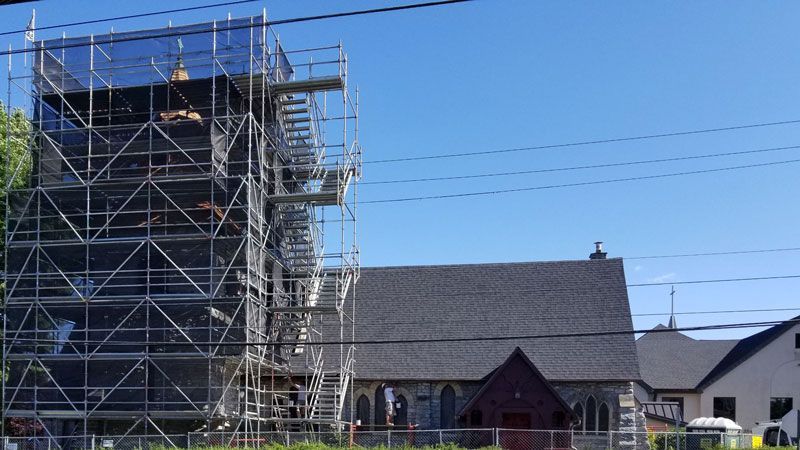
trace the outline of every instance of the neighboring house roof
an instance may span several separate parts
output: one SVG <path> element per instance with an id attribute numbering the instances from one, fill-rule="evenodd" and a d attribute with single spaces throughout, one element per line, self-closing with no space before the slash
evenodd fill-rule
<path id="1" fill-rule="evenodd" d="M 642 381 L 655 390 L 669 391 L 692 390 L 701 390 L 720 378 L 756 353 L 781 335 L 797 325 L 800 315 L 789 320 L 741 340 L 696 340 L 679 332 L 669 331 L 667 327 L 659 325 L 636 341 Z"/>
<path id="2" fill-rule="evenodd" d="M 683 422 L 681 408 L 677 402 L 641 402 L 641 403 L 645 417 L 672 424 L 676 422 L 680 424 L 686 424 Z"/>
<path id="3" fill-rule="evenodd" d="M 769 328 L 739 341 L 732 349 L 704 378 L 698 385 L 700 389 L 704 388 L 720 378 L 748 359 L 759 351 L 784 333 L 792 329 L 800 319 L 800 315 L 789 320 Z"/>
<path id="4" fill-rule="evenodd" d="M 633 330 L 622 259 L 593 260 L 488 264 L 363 268 L 356 289 L 355 341 L 454 338 L 474 338 L 522 335 L 538 335 Z M 357 345 L 355 371 L 358 379 L 480 380 L 503 363 L 514 348 L 519 346 L 548 380 L 597 380 L 634 381 L 640 379 L 634 337 L 629 334 L 507 340 L 365 345 Z"/>
<path id="5" fill-rule="evenodd" d="M 655 390 L 694 390 L 713 368 L 718 365 L 738 342 L 737 340 L 696 340 L 679 332 L 662 330 L 669 330 L 663 325 L 659 325 L 654 328 L 654 332 L 646 333 L 636 341 L 642 379 L 649 387 Z"/>

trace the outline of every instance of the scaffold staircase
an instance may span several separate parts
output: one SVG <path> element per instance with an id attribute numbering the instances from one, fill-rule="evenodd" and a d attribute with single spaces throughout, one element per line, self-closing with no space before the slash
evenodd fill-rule
<path id="1" fill-rule="evenodd" d="M 317 390 L 314 394 L 310 408 L 310 412 L 309 416 L 312 420 L 316 420 L 322 422 L 334 422 L 338 420 L 340 416 L 339 402 L 340 390 L 340 374 L 332 371 L 321 372 L 321 379 Z"/>
<path id="2" fill-rule="evenodd" d="M 283 241 L 284 247 L 283 256 L 286 267 L 296 273 L 314 273 L 320 264 L 317 257 L 317 240 L 313 227 L 312 212 L 307 204 L 300 203 L 278 204 L 279 217 L 281 221 L 283 230 Z"/>
<path id="3" fill-rule="evenodd" d="M 322 358 L 322 351 L 313 345 L 321 338 L 322 323 L 329 320 L 340 321 L 347 316 L 344 307 L 357 278 L 357 264 L 351 263 L 352 254 L 329 254 L 324 251 L 322 233 L 315 216 L 319 206 L 344 206 L 349 187 L 358 176 L 358 159 L 351 156 L 352 147 L 344 147 L 341 154 L 333 161 L 326 159 L 326 135 L 325 108 L 317 104 L 317 93 L 327 91 L 342 91 L 345 87 L 342 71 L 338 75 L 310 77 L 304 80 L 284 80 L 282 72 L 272 74 L 268 86 L 258 77 L 236 80 L 237 85 L 249 84 L 251 95 L 259 95 L 262 89 L 269 89 L 269 95 L 276 99 L 274 104 L 279 125 L 276 150 L 283 175 L 276 183 L 275 190 L 266 197 L 278 212 L 275 226 L 281 236 L 277 252 L 291 282 L 291 291 L 275 296 L 267 309 L 272 315 L 272 329 L 276 331 L 275 340 L 281 344 L 281 354 L 289 363 L 289 369 L 296 377 L 303 376 L 307 385 L 308 408 L 305 417 L 293 417 L 280 405 L 272 413 L 271 420 L 293 429 L 329 424 L 333 427 L 340 427 L 346 394 L 352 377 L 353 352 L 351 347 L 346 358 L 341 354 L 326 363 Z M 281 404 L 281 397 L 276 393 L 276 404 Z"/>
<path id="4" fill-rule="evenodd" d="M 280 98 L 280 116 L 284 127 L 285 137 L 287 142 L 286 155 L 286 162 L 298 181 L 302 181 L 319 178 L 322 168 L 319 163 L 322 156 L 319 151 L 319 147 L 316 142 L 316 132 L 312 113 L 313 107 L 309 95 L 293 95 Z"/>
<path id="5" fill-rule="evenodd" d="M 352 376 L 352 366 L 354 361 L 351 347 L 347 354 L 344 364 L 340 371 L 324 370 L 318 374 L 316 388 L 311 397 L 309 419 L 319 422 L 333 424 L 341 421 L 348 389 Z"/>

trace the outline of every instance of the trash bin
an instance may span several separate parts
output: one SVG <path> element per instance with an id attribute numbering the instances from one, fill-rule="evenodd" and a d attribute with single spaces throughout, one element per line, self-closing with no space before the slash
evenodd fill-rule
<path id="1" fill-rule="evenodd" d="M 686 450 L 699 450 L 713 447 L 719 444 L 726 448 L 742 448 L 742 428 L 732 420 L 725 418 L 702 417 L 692 420 L 686 427 L 687 437 Z"/>

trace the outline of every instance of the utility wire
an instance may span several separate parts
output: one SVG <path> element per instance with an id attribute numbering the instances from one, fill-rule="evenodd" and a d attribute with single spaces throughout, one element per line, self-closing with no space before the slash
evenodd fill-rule
<path id="1" fill-rule="evenodd" d="M 674 312 L 650 313 L 645 313 L 631 314 L 631 316 L 636 317 L 658 316 L 681 315 L 705 315 L 720 314 L 743 313 L 779 312 L 796 311 L 800 311 L 800 308 L 762 308 L 760 309 L 747 309 L 725 310 L 692 311 Z"/>
<path id="2" fill-rule="evenodd" d="M 678 315 L 705 315 L 720 314 L 800 311 L 800 308 L 768 308 L 764 309 L 749 309 L 702 311 L 667 312 L 630 314 L 630 317 L 644 317 Z M 384 320 L 372 320 L 367 323 L 359 323 L 355 325 L 360 329 L 375 327 L 416 325 L 423 326 L 434 324 L 442 324 L 442 320 L 424 320 L 406 321 Z M 628 315 L 619 314 L 598 316 L 597 314 L 573 314 L 569 316 L 548 316 L 536 315 L 536 320 L 540 322 L 548 320 L 580 319 L 585 318 L 600 318 L 604 320 L 616 317 L 628 317 Z M 461 319 L 448 318 L 447 323 L 486 323 L 481 318 L 470 317 Z M 200 324 L 196 326 L 180 328 L 185 331 L 208 330 L 207 326 Z M 226 326 L 225 329 L 230 331 L 248 329 L 248 326 Z M 96 332 L 113 332 L 114 328 L 90 328 Z M 144 331 L 143 327 L 121 328 L 121 330 L 128 332 L 133 331 Z M 154 332 L 172 331 L 175 328 L 154 328 L 149 329 Z M 79 333 L 85 331 L 85 327 L 72 330 Z M 530 317 L 520 317 L 519 321 L 529 321 Z M 513 318 L 508 324 L 515 324 Z"/>
<path id="3" fill-rule="evenodd" d="M 161 15 L 173 13 L 178 13 L 217 7 L 230 6 L 241 4 L 257 2 L 261 0 L 238 0 L 206 5 L 202 5 L 177 9 L 165 10 L 143 13 L 82 21 L 41 27 L 36 27 L 35 31 L 66 28 L 76 26 L 100 23 L 118 20 L 123 20 Z M 0 32 L 1 36 L 23 33 L 30 31 L 26 29 L 19 29 L 19 30 Z"/>
<path id="4" fill-rule="evenodd" d="M 656 313 L 646 313 L 630 314 L 631 317 L 652 317 L 678 315 L 709 315 L 743 313 L 782 312 L 793 311 L 800 311 L 800 308 L 764 308 L 760 309 L 748 309 L 705 311 L 664 312 Z M 441 324 L 441 320 L 396 321 L 392 320 L 371 320 L 367 323 L 359 322 L 355 326 L 360 329 L 372 327 L 380 327 L 402 325 L 422 325 Z M 539 321 L 572 319 L 585 318 L 602 318 L 603 320 L 615 317 L 625 317 L 629 316 L 619 314 L 598 316 L 597 314 L 590 314 L 575 314 L 568 316 L 556 316 L 536 315 L 535 320 Z M 481 318 L 471 317 L 462 319 L 447 318 L 447 323 L 470 323 L 481 324 L 486 322 Z M 520 322 L 530 321 L 531 317 L 519 317 Z M 515 324 L 514 318 L 509 320 L 509 324 Z"/>
<path id="5" fill-rule="evenodd" d="M 682 136 L 738 130 L 784 125 L 800 123 L 800 119 L 739 125 L 704 129 L 690 130 L 656 134 L 593 140 L 535 146 L 510 148 L 481 151 L 444 154 L 376 160 L 363 161 L 363 164 L 379 164 L 437 159 L 465 157 L 472 156 L 540 150 L 622 142 Z"/>
<path id="6" fill-rule="evenodd" d="M 753 254 L 764 253 L 800 251 L 800 247 L 792 247 L 788 248 L 758 249 L 752 250 L 730 251 L 699 253 L 676 254 L 664 255 L 641 256 L 623 257 L 623 259 L 628 260 L 653 259 L 679 258 L 690 257 L 720 256 L 729 255 Z"/>
<path id="7" fill-rule="evenodd" d="M 628 166 L 658 163 L 702 159 L 780 151 L 800 148 L 800 144 L 794 146 L 789 146 L 742 151 L 697 155 L 679 157 L 611 163 L 566 167 L 490 173 L 467 175 L 423 178 L 370 181 L 365 181 L 359 182 L 360 185 L 381 184 L 390 184 L 424 182 L 481 178 L 503 176 L 569 171 L 588 169 Z"/>
<path id="8" fill-rule="evenodd" d="M 553 333 L 518 335 L 440 338 L 360 340 L 317 341 L 319 342 L 305 341 L 301 345 L 374 345 L 479 342 L 490 342 L 499 341 L 591 337 L 671 332 L 702 331 L 767 327 L 800 323 L 800 319 L 770 321 L 734 323 L 658 329 L 646 329 L 614 330 L 587 332 Z M 51 343 L 66 344 L 99 344 L 107 346 L 155 345 L 174 346 L 193 346 L 200 347 L 211 346 L 215 347 L 238 346 L 291 346 L 295 343 L 277 342 L 231 341 L 216 342 L 212 341 L 203 342 L 147 341 L 116 341 L 110 342 L 106 340 L 71 340 L 20 338 L 6 339 L 13 342 L 8 345 L 13 345 L 17 342 L 32 342 L 39 345 Z"/>
<path id="9" fill-rule="evenodd" d="M 712 173 L 744 169 L 797 163 L 800 159 L 787 160 L 764 163 L 709 169 L 642 176 L 612 179 L 538 186 L 485 191 L 423 196 L 359 201 L 359 205 L 368 204 L 391 203 L 453 198 L 482 196 L 531 191 L 574 187 L 615 183 L 655 179 L 699 174 Z"/>
<path id="10" fill-rule="evenodd" d="M 159 33 L 150 35 L 121 37 L 116 39 L 98 40 L 93 42 L 93 45 L 102 45 L 133 41 L 154 39 L 178 36 L 183 36 L 209 33 L 213 31 L 227 31 L 297 23 L 372 14 L 416 9 L 476 1 L 477 0 L 442 0 L 422 3 L 409 4 L 378 8 L 358 10 L 311 16 L 307 16 L 248 24 L 224 26 L 218 27 L 214 30 L 205 29 L 201 30 L 187 30 Z M 0 56 L 4 56 L 41 51 L 39 47 L 16 49 L 0 52 Z M 82 47 L 92 45 L 85 42 L 48 46 L 46 50 L 52 50 Z"/>
<path id="11" fill-rule="evenodd" d="M 743 278 L 717 279 L 703 280 L 680 281 L 662 282 L 649 283 L 627 284 L 627 287 L 660 286 L 669 285 L 701 284 L 714 283 L 743 282 L 768 280 L 791 279 L 800 278 L 800 275 L 784 275 L 782 276 L 749 277 Z"/>

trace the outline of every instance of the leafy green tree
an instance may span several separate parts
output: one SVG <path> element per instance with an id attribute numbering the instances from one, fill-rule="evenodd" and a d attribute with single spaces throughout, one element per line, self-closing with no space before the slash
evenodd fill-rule
<path id="1" fill-rule="evenodd" d="M 8 110 L 1 100 L 0 103 L 0 162 L 0 178 L 1 182 L 0 187 L 0 233 L 5 234 L 6 228 L 7 192 L 9 187 L 13 189 L 22 189 L 29 186 L 32 161 L 28 143 L 30 138 L 30 123 L 21 109 Z M 0 237 L 0 270 L 5 270 L 5 239 Z"/>
<path id="2" fill-rule="evenodd" d="M 30 123 L 21 109 L 8 109 L 0 100 L 0 257 L 0 271 L 5 271 L 5 243 L 7 200 L 8 189 L 23 189 L 29 186 L 32 161 L 28 143 L 30 138 Z M 8 424 L 12 428 L 2 427 L 10 432 L 26 425 L 29 421 L 24 423 L 18 420 Z M 0 306 L 5 301 L 5 283 L 0 281 Z M 8 372 L 7 367 L 2 367 L 2 376 L 7 378 Z M 3 398 L 4 393 L 0 393 L 0 399 Z"/>

